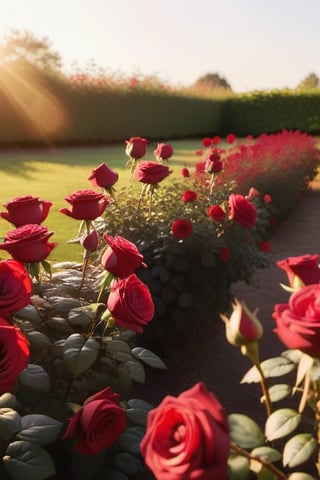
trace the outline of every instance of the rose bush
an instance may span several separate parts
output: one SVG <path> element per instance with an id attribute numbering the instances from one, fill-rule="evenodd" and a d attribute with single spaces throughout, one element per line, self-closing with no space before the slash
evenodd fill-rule
<path id="1" fill-rule="evenodd" d="M 177 397 L 166 396 L 158 407 L 148 413 L 146 433 L 141 443 L 141 451 L 147 466 L 152 470 L 156 479 L 169 480 L 181 480 L 189 478 L 203 480 L 211 480 L 215 478 L 222 480 L 227 480 L 227 463 L 229 452 L 229 427 L 226 413 L 214 394 L 208 391 L 203 383 L 199 383 Z"/>
<path id="2" fill-rule="evenodd" d="M 33 197 L 32 195 L 23 196 L 17 197 L 6 203 L 5 202 L 4 206 L 9 212 L 0 212 L 0 217 L 8 221 L 13 224 L 16 228 L 25 224 L 40 224 L 47 218 L 52 202 L 45 200 L 41 200 L 37 197 Z"/>

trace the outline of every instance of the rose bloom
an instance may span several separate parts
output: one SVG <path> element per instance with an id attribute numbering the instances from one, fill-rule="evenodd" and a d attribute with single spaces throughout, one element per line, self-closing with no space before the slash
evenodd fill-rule
<path id="1" fill-rule="evenodd" d="M 226 214 L 224 210 L 218 205 L 214 205 L 210 207 L 209 208 L 208 213 L 209 215 L 212 219 L 213 220 L 217 222 L 222 222 L 225 220 L 226 216 Z"/>
<path id="2" fill-rule="evenodd" d="M 16 326 L 13 326 L 8 323 L 2 318 L 0 318 L 0 394 L 14 391 L 16 381 L 22 371 L 27 367 L 29 359 L 29 353 L 28 342 L 24 336 Z"/>
<path id="3" fill-rule="evenodd" d="M 187 190 L 183 193 L 182 198 L 183 202 L 187 203 L 188 202 L 193 202 L 197 200 L 198 196 L 199 195 L 195 192 L 191 190 Z"/>
<path id="4" fill-rule="evenodd" d="M 312 356 L 316 357 L 320 357 L 320 284 L 311 284 L 298 289 L 290 296 L 288 304 L 279 304 L 274 306 L 274 311 L 272 315 L 275 320 L 276 324 L 275 332 L 281 341 L 290 349 L 298 349 Z"/>
<path id="5" fill-rule="evenodd" d="M 219 144 L 221 140 L 221 137 L 219 136 L 214 136 L 212 140 L 212 143 L 215 145 Z"/>
<path id="6" fill-rule="evenodd" d="M 162 143 L 158 143 L 157 147 L 154 151 L 154 155 L 158 158 L 165 160 L 169 159 L 173 154 L 173 147 L 169 144 Z"/>
<path id="7" fill-rule="evenodd" d="M 9 319 L 18 311 L 26 306 L 30 304 L 30 298 L 32 291 L 32 284 L 31 279 L 24 265 L 16 260 L 9 259 L 9 260 L 0 261 L 0 315 L 2 318 Z"/>
<path id="8" fill-rule="evenodd" d="M 139 333 L 143 333 L 143 327 L 147 325 L 153 318 L 155 309 L 149 289 L 134 273 L 125 278 L 112 281 L 110 286 L 111 290 L 107 302 L 107 307 L 115 321 L 116 325 L 133 330 Z"/>
<path id="9" fill-rule="evenodd" d="M 104 269 L 108 271 L 117 277 L 122 278 L 126 277 L 134 273 L 137 268 L 142 267 L 147 267 L 143 260 L 144 260 L 143 256 L 139 251 L 135 245 L 126 239 L 120 236 L 113 237 L 106 234 L 104 238 L 108 245 L 103 254 L 102 253 L 101 263 Z"/>
<path id="10" fill-rule="evenodd" d="M 130 139 L 125 141 L 126 145 L 126 154 L 131 158 L 133 158 L 137 160 L 141 159 L 146 153 L 147 146 L 147 140 L 143 138 L 139 137 L 131 137 Z"/>
<path id="11" fill-rule="evenodd" d="M 197 149 L 195 152 L 195 153 L 197 156 L 201 156 L 203 153 L 204 152 L 200 149 Z"/>
<path id="12" fill-rule="evenodd" d="M 267 204 L 272 203 L 272 198 L 269 194 L 265 194 L 263 198 L 265 203 Z"/>
<path id="13" fill-rule="evenodd" d="M 269 241 L 265 240 L 265 241 L 260 242 L 259 246 L 261 251 L 266 252 L 266 253 L 271 251 L 271 245 Z"/>
<path id="14" fill-rule="evenodd" d="M 211 138 L 207 137 L 206 137 L 202 139 L 202 145 L 207 148 L 208 147 L 210 147 L 212 142 Z"/>
<path id="15" fill-rule="evenodd" d="M 224 262 L 228 261 L 230 259 L 231 255 L 229 248 L 226 246 L 222 246 L 220 250 L 220 259 Z"/>
<path id="16" fill-rule="evenodd" d="M 230 194 L 228 201 L 230 212 L 229 218 L 235 220 L 233 221 L 245 227 L 250 228 L 254 227 L 256 223 L 257 219 L 257 211 L 254 205 L 247 199 L 243 196 L 239 194 Z"/>
<path id="17" fill-rule="evenodd" d="M 49 238 L 53 235 L 54 232 L 49 231 L 46 227 L 35 224 L 28 224 L 20 227 L 7 233 L 3 243 L 0 243 L 0 249 L 5 250 L 16 260 L 23 263 L 30 263 L 43 261 L 57 244 L 48 242 Z"/>
<path id="18" fill-rule="evenodd" d="M 251 187 L 249 190 L 249 191 L 246 197 L 249 200 L 251 200 L 255 198 L 260 196 L 260 192 L 254 187 Z"/>
<path id="19" fill-rule="evenodd" d="M 92 190 L 79 190 L 64 198 L 66 201 L 72 205 L 72 209 L 62 208 L 58 211 L 72 218 L 79 220 L 94 220 L 100 216 L 101 216 L 109 202 L 109 199 L 102 193 L 97 193 Z"/>
<path id="20" fill-rule="evenodd" d="M 147 418 L 146 433 L 140 444 L 141 452 L 145 462 L 158 480 L 185 480 L 189 479 L 198 480 L 227 480 L 227 463 L 229 452 L 229 429 L 226 413 L 214 394 L 208 391 L 205 385 L 201 382 L 176 397 L 166 396 L 158 406 L 149 412 Z"/>
<path id="21" fill-rule="evenodd" d="M 91 181 L 94 187 L 99 187 L 107 189 L 113 186 L 117 182 L 119 177 L 118 173 L 114 171 L 105 163 L 101 163 L 99 166 L 92 170 L 91 174 L 88 178 L 89 181 Z"/>
<path id="22" fill-rule="evenodd" d="M 9 212 L 0 212 L 0 217 L 8 221 L 17 227 L 27 224 L 40 224 L 47 218 L 52 202 L 44 200 L 39 200 L 39 198 L 31 195 L 17 197 L 8 202 L 3 205 Z"/>
<path id="23" fill-rule="evenodd" d="M 183 219 L 176 219 L 172 224 L 171 230 L 174 236 L 179 239 L 184 239 L 190 237 L 192 233 L 193 227 L 192 229 L 192 224 L 189 220 Z"/>
<path id="24" fill-rule="evenodd" d="M 137 167 L 135 171 L 135 179 L 140 182 L 148 184 L 153 185 L 158 183 L 165 178 L 171 173 L 168 166 L 160 164 L 157 162 L 145 161 L 140 163 Z"/>
<path id="25" fill-rule="evenodd" d="M 188 168 L 184 167 L 181 171 L 182 176 L 185 178 L 186 178 L 190 177 L 190 173 Z"/>
<path id="26" fill-rule="evenodd" d="M 249 134 L 250 135 L 246 135 L 248 136 L 246 137 L 248 141 L 254 140 L 253 139 L 253 135 Z"/>
<path id="27" fill-rule="evenodd" d="M 295 284 L 295 280 L 297 276 L 305 285 L 320 283 L 320 277 L 319 260 L 320 256 L 317 254 L 306 254 L 300 256 L 292 257 L 288 257 L 282 260 L 277 261 L 276 265 L 286 273 L 288 278 L 289 284 L 292 288 Z"/>
<path id="28" fill-rule="evenodd" d="M 236 138 L 237 137 L 233 134 L 228 134 L 226 138 L 227 143 L 231 144 L 235 142 Z"/>
<path id="29" fill-rule="evenodd" d="M 112 446 L 126 429 L 126 415 L 125 411 L 119 404 L 121 399 L 119 395 L 112 390 L 110 386 L 86 399 L 82 407 L 70 420 L 67 429 L 62 438 L 74 438 L 76 441 L 74 448 L 75 451 L 86 456 L 94 456 L 102 450 Z"/>

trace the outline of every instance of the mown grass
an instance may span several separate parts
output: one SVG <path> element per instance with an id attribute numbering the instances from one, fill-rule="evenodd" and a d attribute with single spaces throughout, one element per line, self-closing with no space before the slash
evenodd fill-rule
<path id="1" fill-rule="evenodd" d="M 87 179 L 93 169 L 101 163 L 105 162 L 119 173 L 118 187 L 127 185 L 129 180 L 129 169 L 125 166 L 128 158 L 125 154 L 125 145 L 121 144 L 108 146 L 72 148 L 55 148 L 48 150 L 26 150 L 4 151 L 0 152 L 0 175 L 1 179 L 0 204 L 2 205 L 15 197 L 23 195 L 33 195 L 45 200 L 49 200 L 53 203 L 48 217 L 44 224 L 51 231 L 55 232 L 50 241 L 57 241 L 58 245 L 51 253 L 49 259 L 53 261 L 64 261 L 71 260 L 82 261 L 82 248 L 77 244 L 66 243 L 76 237 L 80 223 L 60 213 L 59 208 L 68 206 L 64 198 L 71 193 L 77 190 L 94 188 Z M 168 163 L 173 172 L 171 176 L 164 180 L 165 183 L 175 176 L 180 176 L 181 169 L 184 165 L 191 167 L 199 159 L 195 154 L 195 150 L 202 147 L 200 139 L 170 141 L 174 149 L 174 154 Z M 15 228 L 11 224 L 0 218 L 0 237 L 4 236 L 6 232 Z M 157 143 L 150 143 L 144 160 L 155 160 L 153 153 Z M 1 252 L 2 257 L 7 258 L 5 253 Z"/>

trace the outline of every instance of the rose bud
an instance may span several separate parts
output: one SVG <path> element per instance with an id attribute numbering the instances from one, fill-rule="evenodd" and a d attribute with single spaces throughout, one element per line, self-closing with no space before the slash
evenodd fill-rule
<path id="1" fill-rule="evenodd" d="M 262 325 L 255 315 L 247 308 L 245 304 L 236 299 L 233 305 L 233 311 L 229 319 L 225 316 L 221 315 L 222 320 L 225 322 L 226 328 L 226 336 L 229 343 L 233 345 L 240 346 L 246 345 L 250 343 L 255 342 L 260 339 L 263 333 L 263 329 Z"/>

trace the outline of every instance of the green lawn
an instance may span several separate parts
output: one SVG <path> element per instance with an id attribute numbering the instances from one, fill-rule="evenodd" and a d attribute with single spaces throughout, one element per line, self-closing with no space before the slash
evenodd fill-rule
<path id="1" fill-rule="evenodd" d="M 1 179 L 0 204 L 2 205 L 15 197 L 29 194 L 45 200 L 49 200 L 53 203 L 48 218 L 43 224 L 56 233 L 51 237 L 52 241 L 58 242 L 58 246 L 51 253 L 49 259 L 53 261 L 70 260 L 82 261 L 82 251 L 80 245 L 65 243 L 76 236 L 80 223 L 60 213 L 59 208 L 68 206 L 64 198 L 71 193 L 77 190 L 94 188 L 87 179 L 93 169 L 101 163 L 105 162 L 119 173 L 118 187 L 128 184 L 129 171 L 126 165 L 125 144 L 99 147 L 62 148 L 53 148 L 49 150 L 30 150 L 1 151 L 0 156 L 0 171 Z M 195 154 L 195 150 L 201 148 L 201 139 L 196 140 L 178 140 L 170 142 L 174 149 L 174 154 L 168 164 L 173 171 L 172 176 L 180 176 L 181 169 L 184 165 L 191 167 L 198 158 Z M 4 236 L 6 232 L 14 228 L 11 224 L 0 218 L 0 237 Z M 150 143 L 144 160 L 155 160 L 153 153 L 157 143 Z M 3 251 L 1 256 L 5 257 Z M 6 210 L 1 206 L 2 211 Z"/>

